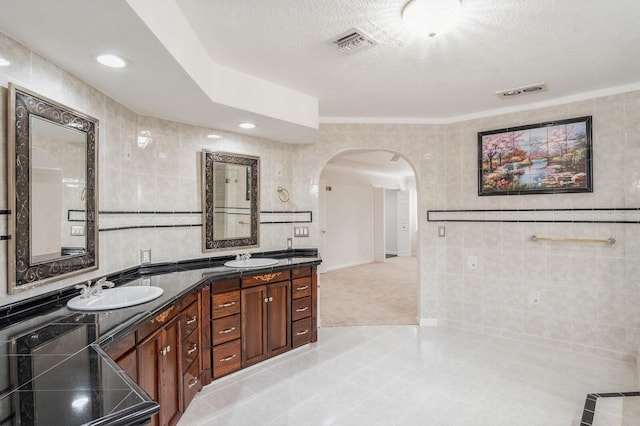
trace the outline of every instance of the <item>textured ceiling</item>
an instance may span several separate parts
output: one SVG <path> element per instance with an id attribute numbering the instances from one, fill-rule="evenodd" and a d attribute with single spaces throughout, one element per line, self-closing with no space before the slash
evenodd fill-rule
<path id="1" fill-rule="evenodd" d="M 157 9 L 176 4 L 213 62 L 317 98 L 322 121 L 446 122 L 592 96 L 640 88 L 640 2 L 633 0 L 462 0 L 463 17 L 455 28 L 432 39 L 417 39 L 405 33 L 400 15 L 405 0 L 157 0 Z M 212 101 L 128 4 L 152 0 L 0 0 L 0 30 L 113 97 L 138 113 L 295 143 L 295 127 L 287 127 L 286 120 L 274 120 L 248 133 L 234 127 L 238 121 L 259 117 Z M 338 52 L 330 40 L 353 27 L 359 27 L 379 41 L 376 46 L 348 55 Z M 95 54 L 106 49 L 122 54 L 134 64 L 130 69 L 116 72 L 99 68 L 93 61 Z M 549 91 L 506 100 L 496 97 L 495 91 L 546 81 Z"/>
<path id="2" fill-rule="evenodd" d="M 463 16 L 455 28 L 432 39 L 418 39 L 404 32 L 400 14 L 405 0 L 372 1 L 368 0 L 333 1 L 321 0 L 218 0 L 176 0 L 214 60 L 318 97 L 320 101 L 320 115 L 324 117 L 408 117 L 442 119 L 481 113 L 496 109 L 578 95 L 587 92 L 640 83 L 640 2 L 628 0 L 601 1 L 587 0 L 462 0 Z M 330 42 L 332 38 L 355 26 L 367 32 L 379 41 L 379 45 L 348 55 L 338 52 Z M 550 91 L 507 100 L 497 98 L 495 91 L 543 81 L 547 84 Z"/>

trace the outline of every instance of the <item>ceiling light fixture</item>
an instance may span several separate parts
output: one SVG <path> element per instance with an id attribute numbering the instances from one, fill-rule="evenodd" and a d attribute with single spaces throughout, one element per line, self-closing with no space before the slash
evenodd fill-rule
<path id="1" fill-rule="evenodd" d="M 397 163 L 399 161 L 400 157 L 400 155 L 396 153 L 397 154 L 395 154 L 391 157 L 390 162 Z"/>
<path id="2" fill-rule="evenodd" d="M 402 17 L 404 25 L 413 33 L 419 36 L 427 36 L 432 38 L 447 31 L 458 20 L 461 10 L 461 4 L 460 0 L 410 0 L 404 7 L 402 11 Z"/>
<path id="3" fill-rule="evenodd" d="M 212 139 L 221 139 L 222 137 L 220 135 L 216 134 L 209 134 L 208 133 L 207 138 Z"/>
<path id="4" fill-rule="evenodd" d="M 4 67 L 12 65 L 11 64 L 11 62 L 7 59 L 1 56 L 0 57 L 0 67 Z"/>
<path id="5" fill-rule="evenodd" d="M 256 128 L 256 124 L 249 122 L 242 122 L 238 124 L 239 127 L 245 129 L 252 129 Z"/>
<path id="6" fill-rule="evenodd" d="M 113 68 L 123 68 L 127 65 L 126 61 L 122 58 L 118 56 L 111 54 L 101 54 L 96 57 L 96 60 L 101 64 L 108 67 Z"/>

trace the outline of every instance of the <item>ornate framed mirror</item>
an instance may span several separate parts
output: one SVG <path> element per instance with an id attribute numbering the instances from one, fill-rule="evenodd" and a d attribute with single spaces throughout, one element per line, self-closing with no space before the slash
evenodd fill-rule
<path id="1" fill-rule="evenodd" d="M 250 156 L 203 150 L 202 156 L 203 196 L 203 251 L 209 251 L 229 248 L 246 247 L 253 247 L 259 245 L 259 158 Z"/>
<path id="2" fill-rule="evenodd" d="M 98 206 L 97 183 L 97 150 L 98 120 L 13 84 L 9 84 L 8 178 L 9 198 L 8 291 L 14 293 L 57 280 L 61 278 L 98 268 Z"/>

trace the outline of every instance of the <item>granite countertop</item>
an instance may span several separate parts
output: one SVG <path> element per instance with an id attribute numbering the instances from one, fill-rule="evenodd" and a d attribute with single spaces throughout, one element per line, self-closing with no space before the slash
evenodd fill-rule
<path id="1" fill-rule="evenodd" d="M 318 265 L 321 261 L 315 250 L 292 254 L 280 253 L 268 257 L 280 258 L 277 265 L 247 270 L 232 269 L 222 265 L 227 259 L 211 259 L 141 267 L 108 276 L 117 285 L 148 285 L 162 287 L 164 292 L 159 298 L 147 303 L 122 309 L 97 312 L 79 312 L 66 309 L 66 301 L 78 292 L 61 292 L 53 305 L 30 301 L 32 308 L 28 315 L 23 311 L 19 321 L 9 321 L 0 314 L 0 320 L 5 319 L 0 326 L 0 425 L 77 425 L 81 424 L 102 425 L 122 425 L 138 423 L 159 411 L 159 405 L 155 402 L 103 352 L 102 348 L 123 334 L 156 315 L 188 293 L 218 280 L 306 265 Z M 52 295 L 44 295 L 43 301 L 51 300 Z M 12 310 L 5 308 L 5 317 Z"/>

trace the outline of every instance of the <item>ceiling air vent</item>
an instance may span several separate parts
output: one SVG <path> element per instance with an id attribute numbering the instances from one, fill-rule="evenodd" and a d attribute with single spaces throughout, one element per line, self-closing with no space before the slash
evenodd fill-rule
<path id="1" fill-rule="evenodd" d="M 377 41 L 357 28 L 354 28 L 338 36 L 332 40 L 334 44 L 338 46 L 339 50 L 343 53 L 347 54 L 370 47 L 377 44 Z"/>
<path id="2" fill-rule="evenodd" d="M 501 98 L 511 98 L 516 97 L 527 94 L 531 94 L 540 92 L 547 91 L 546 83 L 542 82 L 540 83 L 532 84 L 515 88 L 494 92 Z"/>

